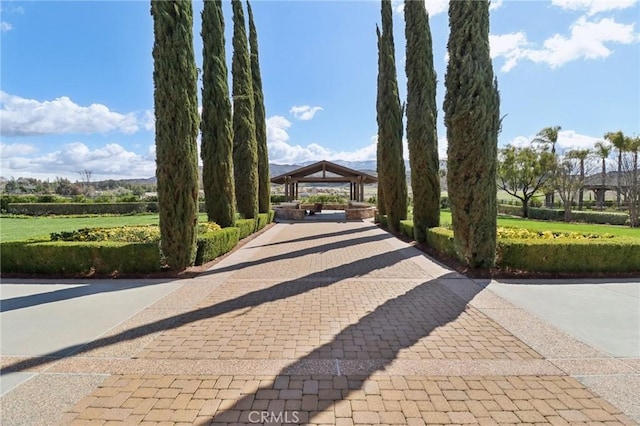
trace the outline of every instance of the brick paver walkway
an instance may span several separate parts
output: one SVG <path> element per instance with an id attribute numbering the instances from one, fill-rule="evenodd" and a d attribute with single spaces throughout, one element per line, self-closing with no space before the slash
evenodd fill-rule
<path id="1" fill-rule="evenodd" d="M 531 318 L 527 326 L 533 336 L 528 343 L 507 328 L 510 322 L 490 318 L 490 310 L 518 311 L 471 281 L 429 260 L 420 253 L 368 222 L 282 224 L 277 225 L 197 278 L 177 283 L 179 289 L 79 351 L 74 357 L 57 360 L 47 367 L 48 373 L 102 375 L 82 398 L 73 400 L 57 420 L 60 424 L 316 424 L 339 425 L 388 424 L 636 424 L 612 404 L 595 395 L 548 355 L 567 349 L 548 348 L 548 344 L 575 346 L 567 350 L 599 361 L 599 355 Z"/>

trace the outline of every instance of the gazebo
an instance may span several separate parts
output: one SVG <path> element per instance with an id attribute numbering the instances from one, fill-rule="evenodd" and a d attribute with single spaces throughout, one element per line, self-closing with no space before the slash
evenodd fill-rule
<path id="1" fill-rule="evenodd" d="M 288 202 L 298 198 L 299 183 L 350 183 L 350 200 L 357 201 L 364 201 L 364 184 L 377 183 L 377 177 L 346 167 L 324 160 L 299 168 L 278 176 L 271 178 L 271 182 L 275 184 L 283 184 L 285 189 L 285 197 Z"/>

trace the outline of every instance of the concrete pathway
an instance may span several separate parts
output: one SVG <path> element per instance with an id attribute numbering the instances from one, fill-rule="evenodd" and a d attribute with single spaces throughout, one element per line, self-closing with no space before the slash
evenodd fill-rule
<path id="1" fill-rule="evenodd" d="M 507 284 L 472 281 L 428 259 L 422 253 L 367 222 L 277 224 L 197 278 L 168 282 L 138 280 L 49 284 L 4 280 L 2 284 L 2 374 L 15 373 L 1 399 L 1 425 L 72 424 L 471 424 L 636 424 L 640 419 L 640 361 L 636 355 L 620 357 L 551 324 L 548 318 L 510 296 L 500 297 L 494 291 Z M 623 292 L 635 295 L 636 282 Z"/>

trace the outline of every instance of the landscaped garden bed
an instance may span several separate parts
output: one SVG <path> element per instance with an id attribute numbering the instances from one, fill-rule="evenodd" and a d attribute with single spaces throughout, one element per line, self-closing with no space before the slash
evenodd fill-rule
<path id="1" fill-rule="evenodd" d="M 126 226 L 82 228 L 70 231 L 51 232 L 49 236 L 45 236 L 15 241 L 3 241 L 0 245 L 2 255 L 1 274 L 73 276 L 109 276 L 113 277 L 143 274 L 157 274 L 164 271 L 163 262 L 159 247 L 160 231 L 158 225 Z M 232 250 L 240 240 L 264 228 L 273 218 L 273 212 L 269 214 L 260 214 L 257 219 L 244 219 L 238 220 L 235 227 L 221 229 L 217 224 L 205 222 L 199 224 L 195 265 L 203 265 Z"/>
<path id="2" fill-rule="evenodd" d="M 613 226 L 542 221 L 499 217 L 498 222 L 498 240 L 496 268 L 490 271 L 475 271 L 474 274 L 485 276 L 505 276 L 544 275 L 561 276 L 635 274 L 640 274 L 640 230 L 619 226 Z M 450 226 L 451 217 L 449 212 L 443 211 L 441 217 L 442 227 L 428 229 L 426 243 L 416 245 L 424 250 L 439 257 L 443 261 L 458 269 L 468 271 L 462 267 L 454 245 L 453 232 Z M 413 220 L 400 221 L 400 228 L 403 236 L 412 240 L 414 236 Z M 379 216 L 378 220 L 384 227 L 386 218 Z"/>

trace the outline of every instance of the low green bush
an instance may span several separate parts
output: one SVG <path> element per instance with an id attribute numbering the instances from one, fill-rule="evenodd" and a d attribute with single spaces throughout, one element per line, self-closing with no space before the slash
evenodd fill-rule
<path id="1" fill-rule="evenodd" d="M 243 239 L 254 233 L 256 229 L 256 219 L 237 219 L 236 222 L 235 227 L 239 228 L 239 239 Z"/>
<path id="2" fill-rule="evenodd" d="M 279 195 L 273 194 L 270 196 L 270 200 L 272 204 L 277 204 L 282 202 L 286 202 L 286 198 L 285 195 Z"/>
<path id="3" fill-rule="evenodd" d="M 61 215 L 110 214 L 135 214 L 149 212 L 158 213 L 158 206 L 157 202 L 150 201 L 148 202 L 111 202 L 99 203 L 93 202 L 89 203 L 77 202 L 54 203 L 24 202 L 19 203 L 11 202 L 7 203 L 6 211 L 11 214 L 22 214 L 32 216 Z M 206 213 L 206 208 L 205 203 L 199 203 L 199 213 Z M 3 204 L 3 211 L 6 209 Z"/>
<path id="4" fill-rule="evenodd" d="M 374 218 L 375 223 L 379 223 L 383 228 L 387 228 L 388 223 L 387 222 L 387 217 L 388 216 L 377 213 L 375 216 L 375 220 Z"/>
<path id="5" fill-rule="evenodd" d="M 625 213 L 609 212 L 580 211 L 572 211 L 572 221 L 601 224 L 620 225 L 626 225 L 629 219 L 629 215 Z"/>
<path id="6" fill-rule="evenodd" d="M 453 235 L 453 231 L 444 227 L 435 227 L 433 228 L 427 229 L 426 240 L 427 245 L 448 256 L 454 258 L 458 258 L 456 252 Z"/>
<path id="7" fill-rule="evenodd" d="M 409 238 L 414 239 L 414 225 L 412 220 L 404 220 L 400 221 L 400 229 L 401 233 Z"/>
<path id="8" fill-rule="evenodd" d="M 347 198 L 343 196 L 339 195 L 331 194 L 320 194 L 316 195 L 313 195 L 300 200 L 304 203 L 324 203 L 343 204 L 347 204 Z"/>
<path id="9" fill-rule="evenodd" d="M 541 272 L 640 272 L 640 243 L 620 237 L 605 239 L 585 239 L 581 240 L 569 239 L 552 239 L 548 240 L 499 239 L 497 263 L 501 268 Z"/>
<path id="10" fill-rule="evenodd" d="M 548 238 L 544 235 L 534 238 L 499 238 L 498 243 L 496 264 L 499 268 L 537 272 L 566 272 L 570 273 L 587 272 L 640 272 L 640 242 L 633 239 L 622 237 L 601 236 L 597 238 L 589 238 L 583 234 L 580 239 L 576 235 L 571 236 Z M 457 258 L 453 237 L 453 231 L 446 228 L 440 227 L 427 230 L 427 244 L 440 252 L 452 257 Z"/>
<path id="11" fill-rule="evenodd" d="M 157 210 L 157 206 L 149 206 L 154 203 L 141 202 L 136 203 L 10 203 L 8 206 L 8 212 L 14 214 L 21 214 L 33 216 L 56 215 L 71 215 L 94 214 L 131 214 L 142 213 Z"/>
<path id="12" fill-rule="evenodd" d="M 268 213 L 268 223 L 272 223 L 274 220 L 275 215 L 275 211 L 274 210 L 270 210 Z"/>
<path id="13" fill-rule="evenodd" d="M 201 265 L 210 261 L 230 251 L 238 244 L 240 232 L 240 229 L 236 227 L 229 227 L 199 235 L 197 239 L 197 249 L 195 265 Z"/>
<path id="14" fill-rule="evenodd" d="M 609 212 L 587 211 L 582 211 L 572 211 L 571 216 L 571 220 L 575 222 L 579 222 L 600 224 L 625 225 L 630 217 L 625 213 Z M 564 221 L 564 211 L 561 209 L 550 209 L 529 207 L 529 219 L 557 221 Z M 523 215 L 522 207 L 510 205 L 500 204 L 497 211 L 502 214 L 521 216 Z"/>
<path id="15" fill-rule="evenodd" d="M 95 241 L 77 242 L 43 241 L 17 241 L 1 243 L 2 256 L 1 273 L 79 275 L 90 276 L 95 274 L 103 276 L 112 276 L 120 274 L 157 272 L 161 270 L 161 261 L 158 243 L 93 242 Z"/>
<path id="16" fill-rule="evenodd" d="M 258 216 L 256 223 L 256 227 L 255 230 L 256 232 L 262 229 L 269 223 L 270 223 L 269 217 L 269 213 L 259 213 Z"/>
<path id="17" fill-rule="evenodd" d="M 515 205 L 499 204 L 498 207 L 498 212 L 499 214 L 503 214 L 522 217 L 523 213 L 522 206 Z"/>

